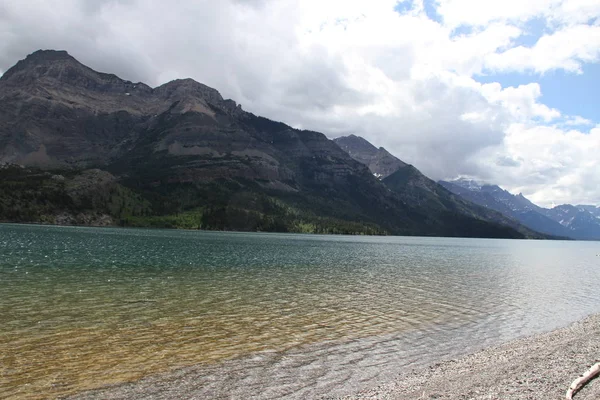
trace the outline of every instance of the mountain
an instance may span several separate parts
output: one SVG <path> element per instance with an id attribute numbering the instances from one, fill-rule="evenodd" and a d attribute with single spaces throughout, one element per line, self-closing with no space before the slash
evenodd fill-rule
<path id="1" fill-rule="evenodd" d="M 579 239 L 600 240 L 600 213 L 597 207 L 591 206 L 575 206 L 567 204 L 557 206 L 551 209 L 544 209 L 545 215 L 557 222 L 562 226 L 570 230 L 572 237 Z"/>
<path id="2" fill-rule="evenodd" d="M 521 194 L 514 195 L 496 185 L 481 185 L 470 179 L 458 179 L 453 181 L 440 181 L 440 184 L 452 192 L 465 198 L 474 203 L 502 213 L 515 219 L 524 225 L 534 230 L 551 235 L 567 237 L 575 239 L 600 239 L 600 219 L 593 214 L 599 210 L 593 206 L 579 206 L 563 205 L 548 209 L 535 205 Z"/>
<path id="3" fill-rule="evenodd" d="M 600 207 L 598 207 L 591 205 L 578 205 L 577 208 L 581 209 L 590 213 L 595 217 L 599 219 L 600 219 Z"/>
<path id="4" fill-rule="evenodd" d="M 64 51 L 37 51 L 7 70 L 0 80 L 0 161 L 27 165 L 83 167 L 93 165 L 105 165 L 130 151 L 141 135 L 156 126 L 160 116 L 167 112 L 172 115 L 184 115 L 191 112 L 211 120 L 216 114 L 211 106 L 225 114 L 241 112 L 232 101 L 224 101 L 217 91 L 190 80 L 174 81 L 154 89 L 142 83 L 134 83 L 122 80 L 115 75 L 96 72 L 80 63 Z M 181 152 L 176 143 L 169 153 Z"/>
<path id="5" fill-rule="evenodd" d="M 477 229 L 472 225 L 474 219 L 478 224 L 482 221 L 489 221 L 511 227 L 529 237 L 539 237 L 538 233 L 519 224 L 516 220 L 506 217 L 500 213 L 472 203 L 453 193 L 421 173 L 417 168 L 404 162 L 392 155 L 382 147 L 377 148 L 363 138 L 353 135 L 337 138 L 333 140 L 354 159 L 368 166 L 372 173 L 376 176 L 381 177 L 384 184 L 407 204 L 426 209 L 430 218 L 440 221 L 446 221 L 447 225 L 454 227 L 464 225 L 471 225 L 473 229 Z M 384 163 L 378 162 L 385 159 Z"/>
<path id="6" fill-rule="evenodd" d="M 461 214 L 452 218 L 430 210 L 427 202 L 411 202 L 392 191 L 364 165 L 353 158 L 321 133 L 301 130 L 246 112 L 232 100 L 224 99 L 216 90 L 190 79 L 176 80 L 154 88 L 89 69 L 64 51 L 36 51 L 0 76 L 0 205 L 0 220 L 7 221 L 246 230 L 340 233 L 508 237 L 535 236 L 482 218 Z"/>
<path id="7" fill-rule="evenodd" d="M 386 178 L 400 168 L 408 165 L 404 162 L 392 155 L 382 147 L 377 148 L 365 139 L 361 137 L 353 135 L 335 138 L 334 142 L 354 159 L 367 166 L 372 171 L 374 175 L 380 178 Z"/>

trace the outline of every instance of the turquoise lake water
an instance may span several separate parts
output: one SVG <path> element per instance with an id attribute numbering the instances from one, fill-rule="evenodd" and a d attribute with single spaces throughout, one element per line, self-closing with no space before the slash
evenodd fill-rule
<path id="1" fill-rule="evenodd" d="M 600 311 L 600 242 L 536 241 L 402 237 L 362 237 L 40 226 L 0 224 L 0 398 L 54 398 L 112 384 L 117 384 L 194 365 L 212 392 L 226 397 L 307 398 L 330 394 L 342 394 L 379 383 L 404 369 L 530 334 L 550 330 Z"/>

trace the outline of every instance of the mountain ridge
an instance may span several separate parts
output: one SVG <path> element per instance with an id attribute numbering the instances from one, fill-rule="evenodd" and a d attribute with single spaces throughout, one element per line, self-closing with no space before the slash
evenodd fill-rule
<path id="1" fill-rule="evenodd" d="M 0 163 L 23 164 L 25 168 L 4 168 L 0 201 L 0 220 L 61 222 L 59 215 L 68 214 L 71 221 L 95 220 L 96 216 L 109 216 L 113 224 L 128 226 L 159 226 L 213 229 L 288 231 L 300 232 L 509 237 L 524 237 L 530 235 L 492 221 L 460 214 L 461 225 L 432 212 L 425 206 L 408 202 L 375 177 L 365 165 L 355 160 L 322 133 L 302 130 L 246 112 L 233 100 L 225 99 L 214 89 L 190 79 L 175 80 L 154 88 L 144 84 L 122 80 L 115 75 L 96 72 L 64 52 L 40 51 L 19 62 L 0 79 Z"/>
<path id="2" fill-rule="evenodd" d="M 600 219 L 593 212 L 600 209 L 593 206 L 584 206 L 562 205 L 548 209 L 535 205 L 522 194 L 514 195 L 496 185 L 480 184 L 470 179 L 458 179 L 453 181 L 440 181 L 440 184 L 449 190 L 475 203 L 513 217 L 526 226 L 537 231 L 556 236 L 563 236 L 575 239 L 594 240 L 600 240 Z"/>
<path id="3" fill-rule="evenodd" d="M 475 204 L 458 196 L 424 175 L 414 166 L 406 163 L 394 156 L 382 147 L 377 148 L 365 139 L 355 135 L 351 135 L 334 139 L 334 141 L 354 159 L 366 165 L 374 175 L 379 177 L 386 186 L 397 194 L 404 202 L 425 207 L 432 213 L 437 214 L 439 218 L 451 220 L 455 223 L 469 223 L 465 221 L 459 222 L 461 215 L 467 215 L 479 220 L 490 221 L 514 228 L 526 236 L 535 237 L 536 233 L 521 225 L 515 220 L 500 213 Z M 380 157 L 386 157 L 385 170 L 375 161 Z M 389 173 L 391 166 L 396 168 Z"/>

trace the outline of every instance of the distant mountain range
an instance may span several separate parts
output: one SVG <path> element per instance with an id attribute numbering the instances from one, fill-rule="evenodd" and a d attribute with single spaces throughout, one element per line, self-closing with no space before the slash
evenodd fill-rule
<path id="1" fill-rule="evenodd" d="M 496 185 L 481 185 L 473 180 L 465 179 L 458 179 L 454 181 L 440 181 L 439 183 L 452 192 L 474 203 L 502 213 L 515 219 L 524 225 L 534 230 L 556 236 L 563 236 L 575 239 L 600 240 L 600 207 L 589 205 L 562 205 L 549 209 L 543 208 L 534 204 L 521 194 L 514 195 Z"/>
<path id="2" fill-rule="evenodd" d="M 39 50 L 20 61 L 0 77 L 0 182 L 0 221 L 267 231 L 492 237 L 546 237 L 496 212 L 473 204 L 455 195 L 382 149 L 377 149 L 358 137 L 337 140 L 338 145 L 320 133 L 301 130 L 246 112 L 232 100 L 224 99 L 216 90 L 190 79 L 176 80 L 154 88 L 89 69 L 64 51 Z M 357 143 L 364 148 L 360 151 L 349 150 Z"/>
<path id="3" fill-rule="evenodd" d="M 415 167 L 404 162 L 392 155 L 384 147 L 376 148 L 364 138 L 354 135 L 335 138 L 334 141 L 354 159 L 368 166 L 373 174 L 381 179 L 383 183 L 407 204 L 417 205 L 427 210 L 430 216 L 437 216 L 437 220 L 448 220 L 451 225 L 456 226 L 461 223 L 457 218 L 466 215 L 481 221 L 491 221 L 503 225 L 510 226 L 525 235 L 531 237 L 536 235 L 533 231 L 512 218 L 506 216 L 499 212 L 473 203 L 458 195 L 458 196 L 424 175 Z"/>

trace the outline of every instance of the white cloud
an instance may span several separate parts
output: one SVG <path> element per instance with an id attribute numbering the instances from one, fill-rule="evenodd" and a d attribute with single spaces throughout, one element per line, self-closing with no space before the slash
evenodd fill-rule
<path id="1" fill-rule="evenodd" d="M 599 122 L 568 115 L 543 103 L 543 89 L 530 74 L 530 83 L 510 88 L 499 83 L 480 84 L 476 80 L 477 74 L 504 71 L 543 73 L 557 69 L 580 73 L 584 63 L 598 62 L 600 55 L 599 23 L 590 21 L 600 14 L 599 2 L 590 0 L 487 0 L 438 0 L 441 23 L 428 19 L 421 1 L 412 1 L 412 7 L 401 14 L 393 11 L 396 0 L 351 1 L 333 0 L 183 0 L 173 4 L 157 1 L 113 0 L 94 1 L 58 0 L 53 2 L 5 0 L 0 5 L 0 69 L 5 69 L 37 48 L 64 49 L 95 69 L 116 73 L 126 79 L 157 85 L 171 79 L 188 76 L 220 90 L 224 95 L 242 103 L 245 109 L 299 127 L 321 131 L 332 137 L 352 133 L 362 135 L 435 178 L 451 178 L 459 174 L 479 177 L 521 191 L 546 204 L 563 201 L 600 203 L 597 178 L 600 174 L 596 160 L 598 127 L 586 132 L 570 130 L 590 126 Z M 545 21 L 544 34 L 530 47 L 517 45 L 533 19 Z"/>
<path id="2" fill-rule="evenodd" d="M 552 12 L 549 16 L 550 21 L 557 24 L 564 24 L 568 25 L 586 23 L 596 18 L 600 17 L 600 3 L 596 0 L 563 0 L 558 7 L 553 8 Z"/>
<path id="3" fill-rule="evenodd" d="M 512 47 L 504 52 L 491 54 L 487 56 L 485 64 L 487 68 L 497 71 L 525 71 L 529 70 L 539 73 L 560 69 L 571 72 L 582 73 L 582 63 L 596 62 L 600 60 L 600 26 L 582 25 L 576 25 L 561 30 L 549 35 L 542 36 L 532 48 L 522 46 Z"/>
<path id="4" fill-rule="evenodd" d="M 505 188 L 515 193 L 522 192 L 537 204 L 549 206 L 553 203 L 596 204 L 600 195 L 600 162 L 597 156 L 600 146 L 600 128 L 595 128 L 588 131 L 567 130 L 546 126 L 530 126 L 514 124 L 509 130 L 499 151 L 500 156 L 512 159 L 523 160 L 519 165 L 509 169 L 490 165 L 490 179 L 503 179 Z M 494 153 L 491 151 L 487 156 L 491 158 Z"/>
<path id="5" fill-rule="evenodd" d="M 488 84 L 482 86 L 482 91 L 485 97 L 491 102 L 502 105 L 502 107 L 510 113 L 514 121 L 526 121 L 538 118 L 546 122 L 549 122 L 561 116 L 560 111 L 550 108 L 545 105 L 538 102 L 538 100 L 541 96 L 541 89 L 539 84 L 535 83 L 531 83 L 526 85 L 521 85 L 517 87 L 508 87 L 503 89 L 499 84 Z"/>
<path id="6" fill-rule="evenodd" d="M 564 125 L 569 126 L 590 126 L 594 125 L 592 121 L 588 119 L 584 118 L 580 116 L 570 116 L 564 121 Z"/>

